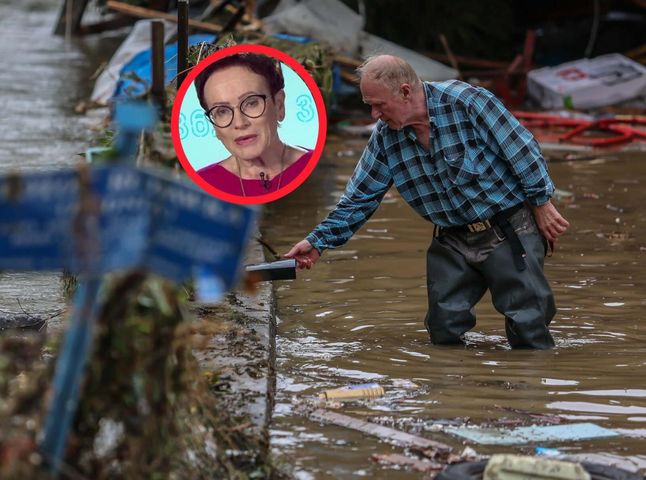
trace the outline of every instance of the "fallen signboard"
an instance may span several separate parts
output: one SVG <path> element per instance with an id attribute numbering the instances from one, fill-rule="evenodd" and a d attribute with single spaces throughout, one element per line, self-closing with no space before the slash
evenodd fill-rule
<path id="1" fill-rule="evenodd" d="M 19 176 L 13 175 L 0 177 L 0 270 L 56 270 L 65 269 L 91 277 L 118 270 L 142 269 L 181 283 L 194 275 L 210 274 L 217 279 L 217 288 L 222 292 L 234 285 L 240 271 L 240 262 L 256 216 L 253 209 L 216 200 L 190 184 L 185 184 L 153 170 L 147 171 L 124 165 L 109 167 L 81 167 L 77 170 L 68 170 Z"/>

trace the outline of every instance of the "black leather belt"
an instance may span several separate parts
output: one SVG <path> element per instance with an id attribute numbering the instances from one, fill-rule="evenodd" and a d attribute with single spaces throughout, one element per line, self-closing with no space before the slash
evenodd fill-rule
<path id="1" fill-rule="evenodd" d="M 489 219 L 461 226 L 444 228 L 443 226 L 439 229 L 438 234 L 445 233 L 470 233 L 481 232 L 492 228 L 497 225 L 509 241 L 515 265 L 520 272 L 526 268 L 524 259 L 526 255 L 525 250 L 513 227 L 509 222 L 509 218 L 514 214 L 523 208 L 526 205 L 522 202 L 514 206 L 499 212 Z"/>

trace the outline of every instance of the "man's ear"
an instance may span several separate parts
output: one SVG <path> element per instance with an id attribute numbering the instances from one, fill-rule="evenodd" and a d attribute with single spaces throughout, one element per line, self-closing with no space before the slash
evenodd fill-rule
<path id="1" fill-rule="evenodd" d="M 277 115 L 278 121 L 283 121 L 285 117 L 285 94 L 284 89 L 280 89 L 274 96 L 274 101 L 276 105 L 277 109 Z"/>
<path id="2" fill-rule="evenodd" d="M 406 83 L 405 83 L 400 86 L 400 94 L 401 92 L 403 98 L 406 99 L 410 99 L 412 91 L 410 84 Z"/>

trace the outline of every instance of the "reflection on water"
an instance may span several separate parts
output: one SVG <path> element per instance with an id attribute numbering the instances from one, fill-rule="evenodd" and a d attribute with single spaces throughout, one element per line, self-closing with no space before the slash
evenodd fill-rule
<path id="1" fill-rule="evenodd" d="M 75 113 L 74 108 L 77 103 L 88 98 L 93 84 L 92 76 L 99 64 L 118 44 L 118 38 L 95 37 L 74 41 L 68 45 L 63 38 L 51 35 L 61 2 L 37 0 L 3 0 L 0 4 L 0 58 L 6 60 L 0 70 L 0 100 L 3 122 L 0 131 L 0 173 L 49 169 L 64 165 L 73 165 L 81 159 L 77 154 L 88 148 L 91 137 L 90 125 L 97 122 Z M 1 273 L 0 278 L 0 313 L 14 313 L 47 314 L 64 308 L 58 274 L 24 273 L 17 274 Z"/>
<path id="2" fill-rule="evenodd" d="M 465 347 L 431 347 L 423 323 L 426 308 L 425 253 L 432 236 L 432 226 L 416 216 L 393 189 L 372 219 L 342 250 L 327 252 L 312 270 L 300 272 L 296 281 L 282 282 L 277 288 L 280 317 L 278 345 L 279 380 L 273 442 L 275 451 L 315 478 L 351 478 L 368 475 L 380 478 L 418 478 L 418 474 L 384 469 L 371 463 L 370 454 L 400 450 L 342 427 L 318 425 L 296 415 L 292 405 L 327 388 L 376 380 L 386 389 L 386 397 L 366 403 L 348 404 L 340 411 L 429 436 L 462 449 L 461 442 L 441 432 L 442 426 L 468 421 L 472 424 L 527 424 L 545 419 L 568 422 L 591 421 L 607 428 L 623 429 L 620 436 L 608 440 L 569 442 L 555 447 L 572 452 L 606 452 L 623 455 L 642 454 L 646 449 L 646 381 L 643 373 L 646 362 L 646 335 L 642 326 L 645 298 L 646 211 L 642 208 L 646 178 L 646 158 L 633 154 L 608 161 L 551 164 L 550 169 L 558 187 L 574 193 L 574 200 L 556 204 L 572 225 L 569 232 L 559 243 L 555 256 L 546 259 L 546 269 L 557 299 L 558 312 L 551 328 L 558 346 L 552 351 L 511 351 L 507 345 L 502 317 L 494 310 L 487 295 L 476 309 L 478 322 Z M 285 251 L 326 215 L 353 170 L 357 157 L 337 156 L 336 151 L 362 148 L 362 140 L 331 138 L 315 175 L 292 195 L 268 207 L 264 227 L 269 241 Z M 494 453 L 502 448 L 473 445 L 481 453 Z M 403 388 L 401 381 L 408 381 L 415 387 Z M 532 448 L 524 447 L 513 450 L 528 452 Z"/>

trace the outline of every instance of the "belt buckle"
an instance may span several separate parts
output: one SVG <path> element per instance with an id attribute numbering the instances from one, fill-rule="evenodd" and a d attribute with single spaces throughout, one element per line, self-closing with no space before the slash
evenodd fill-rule
<path id="1" fill-rule="evenodd" d="M 488 219 L 483 222 L 476 222 L 468 225 L 468 228 L 471 233 L 481 232 L 491 228 L 491 225 Z"/>

